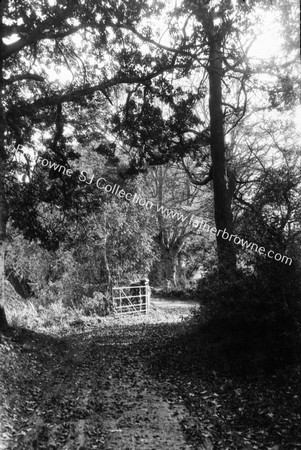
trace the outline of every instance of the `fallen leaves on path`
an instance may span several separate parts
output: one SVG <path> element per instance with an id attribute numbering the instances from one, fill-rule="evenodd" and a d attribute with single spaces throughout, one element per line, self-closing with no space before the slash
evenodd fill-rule
<path id="1" fill-rule="evenodd" d="M 96 449 L 100 450 L 135 449 L 192 449 L 199 450 L 222 449 L 263 450 L 300 449 L 300 431 L 298 424 L 295 373 L 246 379 L 218 374 L 211 370 L 210 362 L 200 343 L 187 333 L 187 323 L 179 318 L 184 314 L 179 309 L 176 321 L 174 310 L 172 315 L 165 311 L 160 318 L 140 317 L 103 319 L 98 327 L 81 327 L 77 332 L 61 337 L 53 337 L 25 330 L 16 330 L 1 340 L 0 349 L 1 376 L 0 381 L 1 406 L 0 410 L 1 432 L 0 450 L 51 449 Z"/>

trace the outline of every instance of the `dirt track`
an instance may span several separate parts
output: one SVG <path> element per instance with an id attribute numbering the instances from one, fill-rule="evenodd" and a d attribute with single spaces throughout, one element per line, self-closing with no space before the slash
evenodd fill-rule
<path id="1" fill-rule="evenodd" d="M 97 321 L 77 324 L 67 327 L 68 333 L 60 337 L 23 330 L 14 330 L 6 337 L 0 339 L 0 450 L 127 450 L 158 450 L 162 449 L 221 450 L 229 449 L 238 450 L 296 450 L 301 447 L 298 396 L 298 373 L 289 368 L 272 376 L 253 377 L 225 376 L 208 351 L 204 339 L 188 334 L 192 326 L 185 319 L 192 307 L 174 307 L 167 303 L 162 306 L 153 304 L 150 316 L 122 319 L 103 319 L 96 325 Z"/>
<path id="2" fill-rule="evenodd" d="M 146 342 L 149 341 L 148 328 L 143 324 L 136 326 L 119 326 L 116 321 L 116 326 L 100 327 L 89 332 L 79 332 L 62 339 L 43 338 L 33 333 L 24 333 L 15 337 L 20 343 L 18 350 L 19 354 L 15 356 L 16 372 L 4 374 L 1 384 L 2 394 L 6 399 L 2 412 L 2 440 L 0 444 L 0 450 L 43 449 L 96 449 L 100 450 L 131 449 L 192 449 L 185 441 L 180 422 L 188 414 L 183 404 L 171 404 L 161 396 L 162 386 L 150 376 L 142 358 Z"/>
<path id="3" fill-rule="evenodd" d="M 184 300 L 164 299 L 156 299 L 156 298 L 151 301 L 151 304 L 157 307 L 163 308 L 194 308 L 199 306 L 199 302 L 192 300 Z"/>

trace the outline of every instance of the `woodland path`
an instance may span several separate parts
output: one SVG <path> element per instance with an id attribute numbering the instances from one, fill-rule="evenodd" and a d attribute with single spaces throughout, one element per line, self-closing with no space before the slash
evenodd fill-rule
<path id="1" fill-rule="evenodd" d="M 144 361 L 145 352 L 149 352 L 149 341 L 152 335 L 157 334 L 156 325 L 142 323 L 138 323 L 126 325 L 128 319 L 117 319 L 108 324 L 100 323 L 99 327 L 86 331 L 77 330 L 72 334 L 59 339 L 49 337 L 26 331 L 16 333 L 15 340 L 21 342 L 15 360 L 11 361 L 11 373 L 4 374 L 1 394 L 5 399 L 2 415 L 2 439 L 0 443 L 0 450 L 45 449 L 79 450 L 90 449 L 106 450 L 125 449 L 188 449 L 192 448 L 185 440 L 180 422 L 189 414 L 183 404 L 171 402 L 161 395 L 166 388 L 149 374 L 149 369 Z"/>
<path id="2" fill-rule="evenodd" d="M 15 328 L 6 336 L 0 338 L 0 450 L 166 450 L 301 450 L 301 435 L 298 399 L 298 373 L 288 369 L 272 376 L 243 377 L 228 373 L 224 374 L 223 361 L 218 360 L 218 367 L 212 356 L 214 346 L 208 351 L 203 339 L 187 334 L 192 325 L 185 320 L 193 306 L 191 302 L 175 308 L 169 300 L 158 303 L 153 302 L 150 315 L 122 318 L 104 318 L 96 325 L 97 320 L 70 324 L 67 332 L 48 334 Z"/>

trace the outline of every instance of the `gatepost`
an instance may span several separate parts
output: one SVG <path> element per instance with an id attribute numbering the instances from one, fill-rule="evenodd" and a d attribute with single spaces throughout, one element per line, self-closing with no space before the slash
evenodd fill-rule
<path id="1" fill-rule="evenodd" d="M 150 307 L 150 291 L 149 280 L 148 278 L 144 278 L 140 280 L 140 284 L 141 286 L 145 286 L 145 293 L 144 291 L 145 297 L 145 313 L 148 314 Z"/>

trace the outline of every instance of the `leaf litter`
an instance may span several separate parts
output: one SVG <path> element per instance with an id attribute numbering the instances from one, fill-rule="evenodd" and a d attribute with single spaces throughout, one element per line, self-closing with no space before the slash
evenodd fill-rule
<path id="1" fill-rule="evenodd" d="M 288 369 L 272 376 L 241 377 L 216 372 L 211 368 L 210 357 L 191 333 L 188 319 L 189 310 L 182 308 L 161 309 L 157 306 L 156 311 L 148 316 L 116 317 L 102 318 L 99 325 L 86 323 L 78 329 L 53 336 L 22 329 L 14 329 L 6 336 L 1 336 L 0 347 L 1 374 L 0 379 L 0 421 L 1 425 L 0 450 L 51 449 L 96 449 L 100 450 L 127 449 L 183 449 L 208 450 L 212 449 L 273 450 L 293 450 L 301 448 L 300 417 L 298 412 L 297 381 L 295 371 Z"/>

